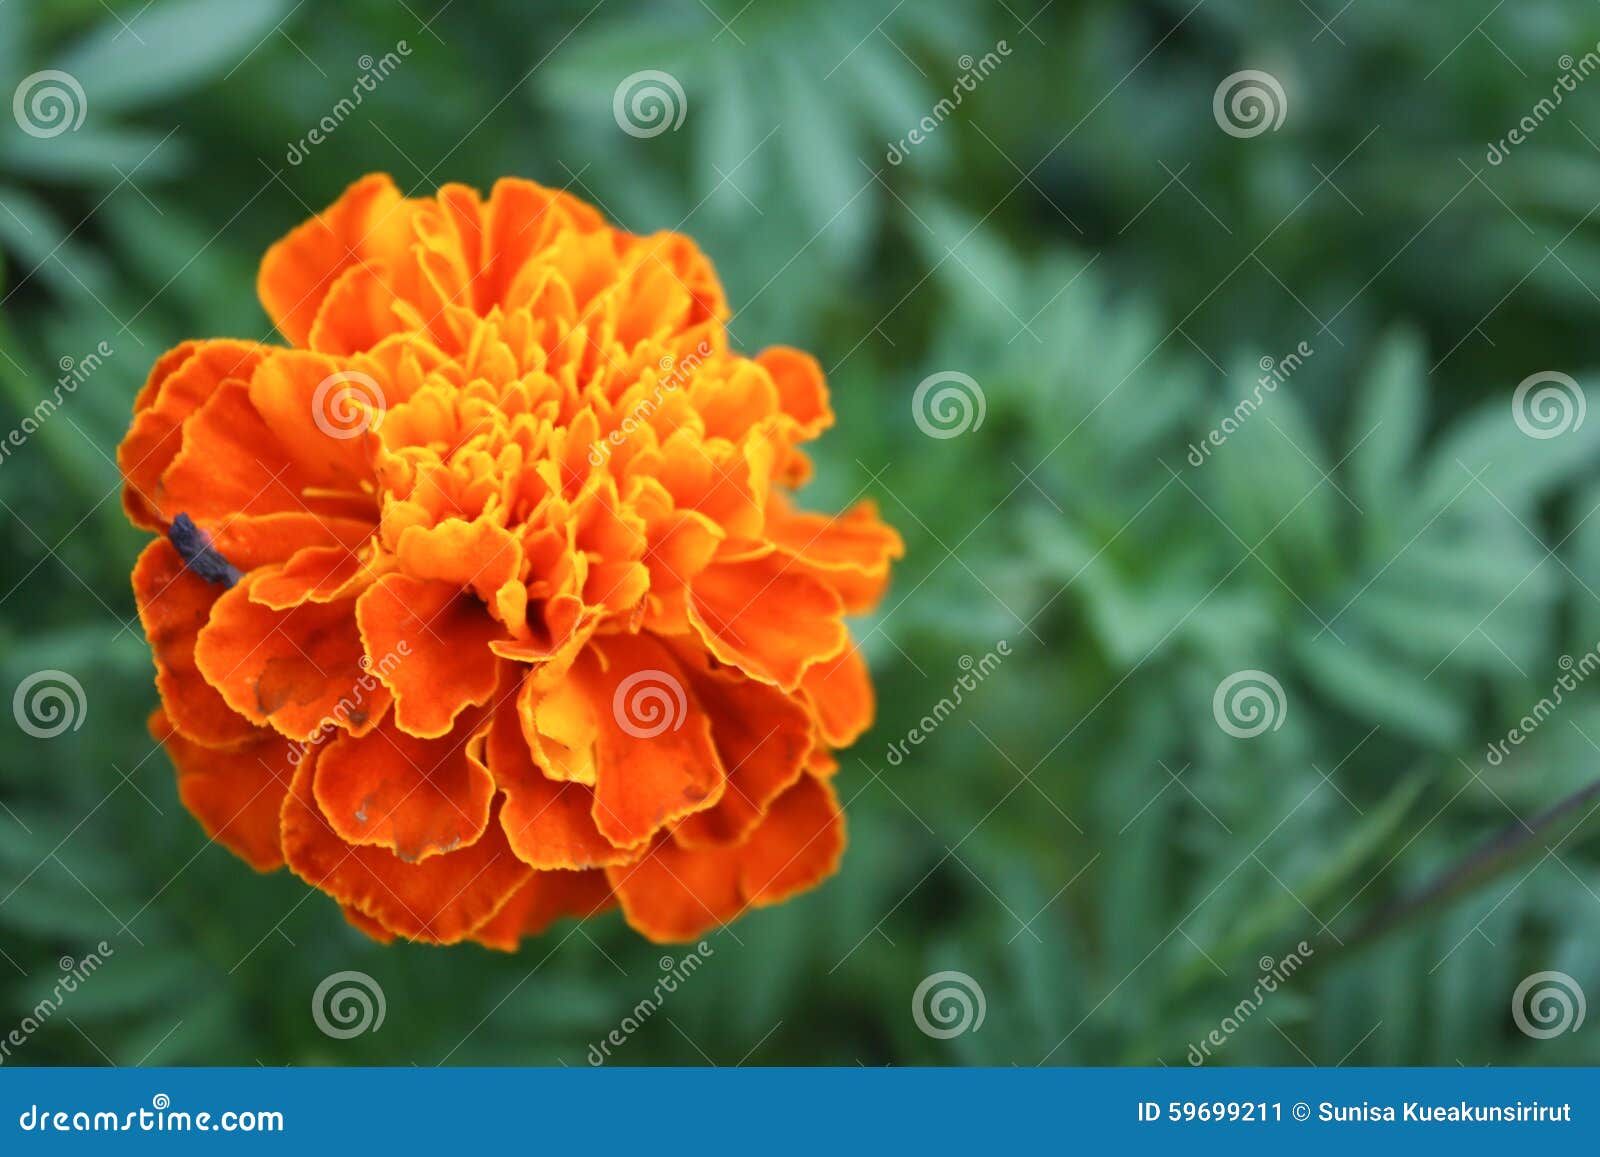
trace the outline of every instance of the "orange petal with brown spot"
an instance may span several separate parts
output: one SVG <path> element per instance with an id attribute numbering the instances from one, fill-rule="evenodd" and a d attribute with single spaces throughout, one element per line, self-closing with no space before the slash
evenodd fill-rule
<path id="1" fill-rule="evenodd" d="M 364 735 L 381 719 L 391 701 L 389 691 L 362 666 L 363 651 L 350 600 L 326 604 L 308 603 L 279 612 L 250 600 L 255 576 L 248 576 L 218 599 L 207 626 L 200 632 L 194 656 L 199 670 L 233 709 L 258 724 L 269 724 L 290 738 L 307 739 L 336 726 Z"/>
<path id="2" fill-rule="evenodd" d="M 483 735 L 490 721 L 483 712 L 461 717 L 453 733 L 434 740 L 413 738 L 387 720 L 363 738 L 343 733 L 326 744 L 318 758 L 313 786 L 316 800 L 336 833 L 350 844 L 383 847 L 409 863 L 475 844 L 483 835 L 496 787 L 482 759 Z"/>
<path id="3" fill-rule="evenodd" d="M 412 864 L 379 847 L 351 847 L 334 832 L 312 798 L 313 759 L 309 753 L 297 770 L 282 810 L 283 847 L 288 866 L 297 876 L 398 935 L 432 943 L 457 943 L 495 915 L 533 872 L 513 855 L 497 824 L 491 820 L 482 839 L 461 850 Z"/>

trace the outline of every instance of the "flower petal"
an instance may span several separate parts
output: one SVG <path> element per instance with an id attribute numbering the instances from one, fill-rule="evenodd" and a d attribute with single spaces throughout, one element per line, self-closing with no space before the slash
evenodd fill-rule
<path id="1" fill-rule="evenodd" d="M 149 719 L 150 734 L 163 744 L 176 769 L 179 797 L 210 836 L 259 871 L 273 871 L 284 863 L 278 816 L 293 772 L 291 743 L 271 731 L 257 730 L 255 740 L 225 751 L 193 743 L 177 731 L 160 708 Z"/>
<path id="2" fill-rule="evenodd" d="M 787 691 L 794 690 L 810 665 L 832 658 L 848 645 L 848 634 L 840 619 L 844 606 L 833 589 L 798 569 L 788 557 L 775 553 L 734 562 L 719 562 L 707 568 L 692 584 L 687 614 L 709 650 L 720 660 Z"/>
<path id="3" fill-rule="evenodd" d="M 340 273 L 352 265 L 370 262 L 383 263 L 397 257 L 413 240 L 408 206 L 387 174 L 373 174 L 351 185 L 333 206 L 301 225 L 267 251 L 260 269 L 257 291 L 263 306 L 282 334 L 294 345 L 305 345 L 324 298 Z"/>
<path id="4" fill-rule="evenodd" d="M 727 848 L 685 849 L 670 838 L 659 840 L 646 857 L 634 865 L 606 869 L 627 920 L 633 928 L 656 942 L 688 941 L 739 916 L 748 907 L 773 905 L 816 885 L 835 871 L 845 845 L 844 818 L 830 784 L 806 775 L 784 793 L 745 843 Z"/>
<path id="5" fill-rule="evenodd" d="M 726 773 L 711 738 L 711 720 L 686 689 L 686 679 L 668 648 L 647 636 L 615 635 L 591 643 L 601 658 L 603 669 L 593 673 L 586 687 L 598 721 L 594 818 L 598 830 L 612 843 L 626 847 L 641 843 L 664 826 L 718 802 L 725 788 Z M 575 667 L 574 678 L 583 668 Z"/>
<path id="6" fill-rule="evenodd" d="M 297 876 L 397 935 L 430 943 L 453 943 L 462 940 L 495 915 L 533 873 L 515 858 L 495 822 L 489 822 L 483 838 L 468 847 L 409 864 L 383 848 L 350 846 L 335 833 L 312 797 L 315 758 L 306 758 L 297 769 L 282 811 L 283 848 L 288 866 Z"/>
<path id="7" fill-rule="evenodd" d="M 801 681 L 801 690 L 815 713 L 820 734 L 829 747 L 841 748 L 851 746 L 871 725 L 875 712 L 875 695 L 867 666 L 858 647 L 852 644 L 835 657 L 810 667 Z"/>
<path id="8" fill-rule="evenodd" d="M 360 734 L 368 733 L 386 713 L 391 697 L 387 688 L 362 665 L 365 655 L 354 619 L 354 601 L 307 603 L 280 612 L 250 600 L 256 576 L 250 575 L 216 600 L 208 623 L 199 633 L 194 657 L 199 671 L 233 709 L 260 726 L 268 724 L 292 739 L 307 740 L 335 726 Z"/>
<path id="9" fill-rule="evenodd" d="M 469 706 L 489 704 L 499 682 L 498 659 L 488 645 L 505 635 L 504 628 L 489 616 L 482 604 L 448 583 L 422 581 L 396 572 L 377 581 L 356 602 L 356 616 L 368 655 L 402 655 L 402 660 L 391 665 L 378 662 L 379 672 L 394 696 L 396 727 L 418 738 L 436 738 L 450 731 L 457 716 Z"/>
<path id="10" fill-rule="evenodd" d="M 727 669 L 713 671 L 685 662 L 695 696 L 712 721 L 712 735 L 720 757 L 728 772 L 728 785 L 717 805 L 684 818 L 675 831 L 675 840 L 684 847 L 739 843 L 761 822 L 771 803 L 802 775 L 813 740 L 811 718 L 801 703 L 766 684 L 750 680 Z"/>
<path id="11" fill-rule="evenodd" d="M 159 359 L 135 404 L 134 423 L 118 449 L 117 461 L 124 478 L 123 505 L 133 523 L 148 529 L 159 529 L 164 520 L 160 514 L 158 496 L 161 476 L 183 447 L 182 423 L 228 379 L 248 380 L 266 349 L 253 343 L 217 340 L 182 344 Z"/>
<path id="12" fill-rule="evenodd" d="M 336 833 L 349 844 L 384 847 L 406 862 L 417 862 L 476 843 L 484 833 L 496 787 L 482 758 L 483 738 L 490 720 L 481 712 L 458 721 L 455 731 L 439 740 L 417 739 L 386 720 L 366 736 L 340 735 L 327 744 L 318 758 L 313 787 L 316 801 Z"/>
<path id="13" fill-rule="evenodd" d="M 643 852 L 643 842 L 631 848 L 618 848 L 601 834 L 593 818 L 594 790 L 582 783 L 551 780 L 537 767 L 514 710 L 498 711 L 488 739 L 487 762 L 497 787 L 506 794 L 500 817 L 512 849 L 524 863 L 541 870 L 594 868 L 633 861 Z"/>
<path id="14" fill-rule="evenodd" d="M 163 537 L 148 544 L 134 567 L 132 582 L 141 623 L 151 644 L 156 670 L 156 685 L 166 711 L 165 723 L 190 741 L 208 747 L 236 747 L 256 739 L 260 733 L 253 722 L 231 708 L 200 672 L 195 661 L 196 640 L 223 588 L 203 580 L 190 571 L 172 544 Z"/>
<path id="15" fill-rule="evenodd" d="M 515 951 L 523 938 L 542 934 L 558 919 L 565 917 L 589 918 L 616 906 L 610 885 L 604 871 L 539 871 L 489 920 L 473 932 L 472 939 L 488 947 L 504 951 Z"/>

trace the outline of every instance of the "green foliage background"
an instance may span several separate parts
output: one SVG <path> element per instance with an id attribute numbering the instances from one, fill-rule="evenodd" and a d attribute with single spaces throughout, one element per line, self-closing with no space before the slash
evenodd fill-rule
<path id="1" fill-rule="evenodd" d="M 1600 638 L 1600 417 L 1543 441 L 1513 423 L 1510 391 L 1530 373 L 1558 369 L 1594 389 L 1600 266 L 1600 80 L 1581 85 L 1497 166 L 1485 155 L 1600 38 L 1600 7 L 1576 0 L 1410 5 L 1167 0 L 488 2 L 225 0 L 8 0 L 0 14 L 0 96 L 40 68 L 71 71 L 89 99 L 81 130 L 37 141 L 0 117 L 0 429 L 13 430 L 53 388 L 58 362 L 108 343 L 115 353 L 0 470 L 0 693 L 46 666 L 72 672 L 87 692 L 85 725 L 50 741 L 28 737 L 0 712 L 0 1033 L 51 990 L 59 965 L 106 939 L 115 957 L 6 1063 L 575 1064 L 653 988 L 663 954 L 611 918 L 559 929 L 517 954 L 372 945 L 287 873 L 262 878 L 202 838 L 142 728 L 155 692 L 126 577 L 142 539 L 122 520 L 113 458 L 134 393 L 157 354 L 187 336 L 269 337 L 252 285 L 263 248 L 368 170 L 389 170 L 407 190 L 514 174 L 573 189 L 630 229 L 689 231 L 719 264 L 744 349 L 782 341 L 815 350 L 829 371 L 841 422 L 821 443 L 814 509 L 874 494 L 910 547 L 882 613 L 860 626 L 881 694 L 878 727 L 843 759 L 853 843 L 841 874 L 818 892 L 719 933 L 706 966 L 613 1055 L 618 1064 L 1176 1063 L 1251 994 L 1263 958 L 1311 945 L 1308 966 L 1214 1051 L 1214 1063 L 1584 1063 L 1600 1060 L 1600 1025 L 1534 1040 L 1513 1025 L 1511 992 L 1531 972 L 1560 969 L 1600 1000 L 1600 823 L 1538 823 L 1537 816 L 1600 775 L 1600 690 L 1583 686 L 1498 767 L 1484 756 Z M 314 987 L 343 968 L 369 972 L 388 997 L 380 1032 L 329 1040 L 309 1015 Z M 612 121 L 612 91 L 641 68 L 670 71 L 688 98 L 682 129 L 640 141 Z M 1247 67 L 1272 72 L 1288 97 L 1283 126 L 1247 140 L 1220 131 L 1211 98 L 1222 78 Z M 1229 737 L 1211 714 L 1218 682 L 1251 667 L 1272 672 L 1286 691 L 1282 727 L 1250 741 Z M 968 373 L 987 400 L 983 425 L 950 440 L 925 437 L 912 419 L 912 391 L 929 373 Z M 922 977 L 963 970 L 987 997 L 983 1027 L 946 1041 L 919 1032 L 910 1005 Z M 1303 341 L 1313 355 L 1199 468 L 1188 451 L 1252 392 L 1261 357 L 1281 359 Z M 411 55 L 303 164 L 285 156 L 377 57 L 406 41 Z M 1002 639 L 1012 656 L 898 767 L 885 752 Z M 1010 55 L 902 165 L 884 155 L 998 41 Z M 1499 836 L 1514 852 L 1366 941 L 1356 933 Z"/>

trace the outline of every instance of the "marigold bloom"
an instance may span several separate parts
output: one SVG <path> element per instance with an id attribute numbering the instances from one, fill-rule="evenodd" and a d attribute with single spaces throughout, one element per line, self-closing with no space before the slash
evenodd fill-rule
<path id="1" fill-rule="evenodd" d="M 845 839 L 831 755 L 870 725 L 873 688 L 841 618 L 873 606 L 903 545 L 867 502 L 834 519 L 795 510 L 789 492 L 811 473 L 801 445 L 834 421 L 821 370 L 810 356 L 782 347 L 747 358 L 728 348 L 728 305 L 711 264 L 689 239 L 669 232 L 641 238 L 610 228 L 588 204 L 523 180 L 501 180 L 487 200 L 459 185 L 413 200 L 375 174 L 268 250 L 258 295 L 291 348 L 228 340 L 185 342 L 156 363 L 119 453 L 128 517 L 156 533 L 132 573 L 140 616 L 153 648 L 161 703 L 150 724 L 176 765 L 180 796 L 211 836 L 261 871 L 284 866 L 338 900 L 351 923 L 374 937 L 511 947 L 559 917 L 620 907 L 631 926 L 656 941 L 684 940 L 813 886 L 836 870 Z"/>

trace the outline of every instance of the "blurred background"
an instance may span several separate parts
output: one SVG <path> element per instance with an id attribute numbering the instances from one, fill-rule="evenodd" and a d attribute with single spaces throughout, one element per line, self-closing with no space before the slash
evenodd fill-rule
<path id="1" fill-rule="evenodd" d="M 572 190 L 630 230 L 682 229 L 709 251 L 729 288 L 737 345 L 798 344 L 822 359 L 839 413 L 803 502 L 823 511 L 872 494 L 910 547 L 880 614 L 859 624 L 880 696 L 878 726 L 842 759 L 852 843 L 840 874 L 817 892 L 716 935 L 700 968 L 609 1052 L 617 1064 L 1558 1064 L 1600 1062 L 1600 1027 L 1580 1021 L 1584 990 L 1600 999 L 1599 797 L 1600 655 L 1600 414 L 1582 420 L 1600 343 L 1600 7 L 1578 0 L 1413 5 L 1167 0 L 441 2 L 437 0 L 4 0 L 0 24 L 0 247 L 0 601 L 0 751 L 0 1037 L 104 941 L 105 962 L 3 1058 L 6 1064 L 581 1064 L 685 953 L 642 942 L 614 916 L 554 931 L 515 954 L 373 945 L 289 874 L 261 877 L 203 838 L 142 726 L 156 695 L 127 577 L 143 536 L 124 523 L 113 459 L 136 391 L 159 353 L 190 335 L 269 339 L 253 280 L 263 249 L 367 171 L 386 170 L 409 192 L 515 174 Z M 341 969 L 368 973 L 386 994 L 382 1029 L 345 1041 L 320 1032 L 310 1011 L 317 984 Z M 21 720 L 40 671 L 71 676 L 60 733 Z M 628 99 L 645 70 L 667 74 L 668 126 Z M 69 105 L 64 125 L 31 97 L 52 84 Z"/>

